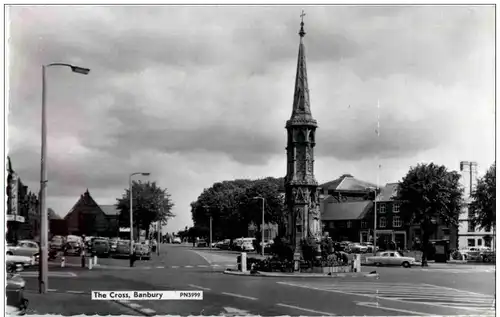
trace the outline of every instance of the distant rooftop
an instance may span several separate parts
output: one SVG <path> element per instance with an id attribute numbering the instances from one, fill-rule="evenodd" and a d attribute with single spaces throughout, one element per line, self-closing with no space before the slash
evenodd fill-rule
<path id="1" fill-rule="evenodd" d="M 329 182 L 323 184 L 319 186 L 322 190 L 323 189 L 338 191 L 366 191 L 370 188 L 376 188 L 376 185 L 369 182 L 363 181 L 355 178 L 350 174 L 344 174 L 338 178 Z"/>

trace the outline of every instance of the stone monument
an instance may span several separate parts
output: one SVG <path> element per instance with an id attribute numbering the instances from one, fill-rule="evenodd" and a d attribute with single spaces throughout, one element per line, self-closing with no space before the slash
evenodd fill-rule
<path id="1" fill-rule="evenodd" d="M 318 184 L 314 175 L 314 151 L 316 140 L 317 121 L 312 116 L 310 106 L 305 53 L 305 46 L 303 42 L 305 34 L 303 18 L 305 14 L 302 12 L 301 18 L 300 39 L 293 105 L 291 117 L 286 123 L 287 135 L 287 173 L 285 179 L 285 200 L 288 214 L 287 229 L 287 236 L 294 249 L 295 270 L 298 270 L 298 263 L 302 257 L 301 240 L 312 237 L 321 238 L 321 221 Z"/>

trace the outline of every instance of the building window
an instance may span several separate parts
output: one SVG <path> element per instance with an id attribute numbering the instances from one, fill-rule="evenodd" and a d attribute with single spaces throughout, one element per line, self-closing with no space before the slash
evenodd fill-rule
<path id="1" fill-rule="evenodd" d="M 367 228 L 368 226 L 368 224 L 366 220 L 362 220 L 361 223 L 361 228 Z"/>
<path id="2" fill-rule="evenodd" d="M 350 221 L 347 221 L 347 228 L 351 228 L 352 226 L 352 221 L 348 220 Z"/>
<path id="3" fill-rule="evenodd" d="M 379 204 L 379 208 L 377 209 L 379 209 L 379 213 L 383 214 L 384 213 L 386 212 L 386 208 L 385 204 L 381 204 L 383 203 Z"/>
<path id="4" fill-rule="evenodd" d="M 475 245 L 475 239 L 468 239 L 468 247 L 474 247 Z"/>
<path id="5" fill-rule="evenodd" d="M 335 228 L 334 222 L 332 221 L 330 221 L 329 224 L 329 228 Z"/>
<path id="6" fill-rule="evenodd" d="M 477 241 L 477 245 L 480 246 L 482 246 L 482 239 L 478 239 Z"/>
<path id="7" fill-rule="evenodd" d="M 475 227 L 472 219 L 469 219 L 468 222 L 468 232 L 473 232 L 475 231 Z"/>
<path id="8" fill-rule="evenodd" d="M 400 211 L 400 204 L 398 203 L 394 203 L 393 206 L 393 213 L 399 213 Z"/>
<path id="9" fill-rule="evenodd" d="M 400 227 L 402 226 L 402 222 L 400 217 L 398 216 L 394 216 L 393 219 L 393 227 Z"/>
<path id="10" fill-rule="evenodd" d="M 381 217 L 379 221 L 379 225 L 381 228 L 385 228 L 386 226 L 386 219 L 385 217 Z"/>

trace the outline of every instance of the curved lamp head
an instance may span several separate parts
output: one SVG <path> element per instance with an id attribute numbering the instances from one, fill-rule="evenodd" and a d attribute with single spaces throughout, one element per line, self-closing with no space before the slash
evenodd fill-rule
<path id="1" fill-rule="evenodd" d="M 89 74 L 90 70 L 91 69 L 75 66 L 72 65 L 70 66 L 72 71 L 76 73 L 85 75 Z"/>
<path id="2" fill-rule="evenodd" d="M 148 176 L 151 174 L 148 172 L 146 173 L 142 173 L 140 174 L 144 176 Z"/>

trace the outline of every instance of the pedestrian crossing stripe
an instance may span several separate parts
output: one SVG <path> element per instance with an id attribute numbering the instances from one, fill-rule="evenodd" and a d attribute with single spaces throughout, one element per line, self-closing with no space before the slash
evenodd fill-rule
<path id="1" fill-rule="evenodd" d="M 421 271 L 438 272 L 454 273 L 459 274 L 481 273 L 494 273 L 495 271 L 495 269 L 421 269 Z"/>
<path id="2" fill-rule="evenodd" d="M 494 296 L 429 284 L 382 283 L 378 282 L 371 283 L 361 282 L 344 282 L 346 281 L 333 284 L 327 284 L 319 282 L 312 282 L 299 284 L 287 282 L 276 282 L 279 284 L 310 289 L 369 297 L 373 298 L 398 301 L 410 303 L 474 311 L 490 311 L 495 300 Z"/>

